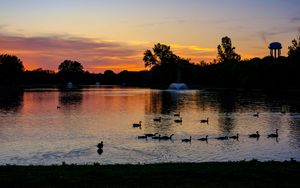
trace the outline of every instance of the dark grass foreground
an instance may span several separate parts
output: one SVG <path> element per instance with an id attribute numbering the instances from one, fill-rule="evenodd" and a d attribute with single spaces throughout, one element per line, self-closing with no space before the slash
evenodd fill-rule
<path id="1" fill-rule="evenodd" d="M 198 163 L 174 163 L 146 165 L 81 165 L 43 166 L 0 166 L 0 187 L 65 187 L 158 187 L 240 187 L 264 187 L 268 188 L 279 187 L 300 187 L 300 162 L 264 162 L 250 161 L 252 162 Z"/>

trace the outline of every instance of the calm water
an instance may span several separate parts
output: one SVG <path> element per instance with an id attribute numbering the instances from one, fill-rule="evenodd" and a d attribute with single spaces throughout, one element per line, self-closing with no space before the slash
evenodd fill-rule
<path id="1" fill-rule="evenodd" d="M 300 93 L 283 93 L 272 95 L 258 91 L 247 92 L 243 91 L 217 90 L 189 90 L 180 92 L 144 89 L 109 87 L 88 87 L 69 91 L 64 91 L 57 89 L 29 89 L 17 92 L 1 92 L 0 97 L 0 164 L 41 164 L 45 165 L 62 163 L 62 162 L 83 164 L 97 162 L 104 164 L 127 163 L 187 162 L 250 160 L 254 158 L 260 160 L 288 160 L 292 157 L 300 161 Z M 173 141 L 140 140 L 136 136 L 156 132 L 162 135 L 174 134 Z M 239 141 L 233 140 L 221 141 L 214 139 L 219 136 L 234 135 L 240 133 Z M 180 112 L 183 119 L 183 124 L 174 123 L 174 112 Z M 261 135 L 259 140 L 248 138 L 248 134 L 256 132 L 258 129 Z M 99 156 L 96 145 L 103 139 L 104 143 L 103 153 Z M 267 138 L 267 134 L 274 133 L 275 129 L 279 129 L 279 139 Z M 142 129 L 134 129 L 131 124 L 142 120 Z M 181 139 L 188 137 L 192 136 L 192 143 L 182 143 Z M 209 139 L 207 143 L 196 140 L 209 134 Z M 200 123 L 200 119 L 205 119 L 209 116 L 209 124 Z M 153 117 L 162 117 L 162 122 L 153 122 Z M 260 112 L 259 118 L 253 117 L 255 112 Z"/>

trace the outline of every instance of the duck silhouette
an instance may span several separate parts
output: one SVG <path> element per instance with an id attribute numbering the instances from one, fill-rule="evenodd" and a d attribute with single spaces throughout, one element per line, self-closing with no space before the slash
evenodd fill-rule
<path id="1" fill-rule="evenodd" d="M 161 140 L 172 140 L 172 137 L 175 135 L 173 134 L 169 135 L 171 136 L 162 136 L 158 138 Z"/>
<path id="2" fill-rule="evenodd" d="M 227 136 L 220 136 L 222 137 L 218 137 L 215 139 L 220 140 L 228 140 L 230 138 Z"/>
<path id="3" fill-rule="evenodd" d="M 209 122 L 209 118 L 205 119 L 199 121 L 202 123 L 208 123 Z"/>
<path id="4" fill-rule="evenodd" d="M 273 133 L 274 134 L 270 134 L 269 133 L 268 138 L 278 138 L 278 129 L 276 129 L 276 133 L 275 134 Z"/>
<path id="5" fill-rule="evenodd" d="M 238 140 L 239 138 L 239 134 L 237 133 L 236 135 L 228 137 L 231 139 L 235 139 Z"/>
<path id="6" fill-rule="evenodd" d="M 256 134 L 251 134 L 250 133 L 249 138 L 259 138 L 260 136 L 259 131 L 256 131 Z"/>
<path id="7" fill-rule="evenodd" d="M 182 139 L 182 142 L 191 142 L 192 138 L 191 135 L 189 139 Z"/>
<path id="8" fill-rule="evenodd" d="M 207 141 L 208 139 L 208 135 L 205 136 L 207 137 L 202 138 L 197 139 L 200 141 Z"/>
<path id="9" fill-rule="evenodd" d="M 98 143 L 97 147 L 100 149 L 102 149 L 104 145 L 102 140 L 100 143 Z"/>
<path id="10" fill-rule="evenodd" d="M 139 123 L 133 123 L 133 127 L 136 128 L 141 128 L 142 124 L 141 125 L 142 121 L 139 121 Z"/>

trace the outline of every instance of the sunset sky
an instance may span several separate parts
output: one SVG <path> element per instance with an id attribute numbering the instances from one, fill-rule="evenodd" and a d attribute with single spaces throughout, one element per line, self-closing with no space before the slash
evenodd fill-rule
<path id="1" fill-rule="evenodd" d="M 83 64 L 84 68 L 89 71 L 98 73 L 108 69 L 118 72 L 122 70 L 144 70 L 144 65 L 142 61 L 143 52 L 159 42 L 169 45 L 176 54 L 182 57 L 191 58 L 194 63 L 203 60 L 208 62 L 216 58 L 216 48 L 223 36 L 229 36 L 242 58 L 261 57 L 268 55 L 268 43 L 279 40 L 283 46 L 283 55 L 287 55 L 287 48 L 300 31 L 300 0 L 156 0 L 149 1 L 139 0 L 0 0 L 0 54 L 8 53 L 16 55 L 23 60 L 26 69 L 34 69 L 39 68 L 57 70 L 58 65 L 65 59 L 76 60 Z"/>

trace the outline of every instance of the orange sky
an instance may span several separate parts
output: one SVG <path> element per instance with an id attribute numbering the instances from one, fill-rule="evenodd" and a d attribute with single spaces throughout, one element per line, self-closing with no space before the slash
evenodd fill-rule
<path id="1" fill-rule="evenodd" d="M 283 46 L 283 55 L 287 55 L 287 49 L 299 31 L 300 21 L 300 0 L 266 0 L 262 1 L 256 0 L 226 0 L 225 4 L 223 0 L 188 0 L 184 1 L 178 0 L 154 0 L 150 1 L 132 0 L 91 0 L 87 1 L 81 0 L 45 0 L 41 1 L 31 0 L 11 0 L 2 3 L 0 9 L 0 54 L 7 53 L 17 55 L 23 62 L 27 69 L 43 68 L 57 71 L 58 65 L 66 59 L 79 61 L 86 70 L 93 72 L 102 72 L 108 69 L 118 72 L 122 70 L 144 70 L 144 65 L 142 61 L 144 51 L 151 48 L 158 42 L 169 45 L 174 52 L 181 57 L 188 58 L 197 63 L 201 60 L 212 61 L 217 55 L 216 48 L 222 37 L 227 36 L 231 38 L 237 53 L 241 54 L 242 58 L 261 57 L 268 55 L 268 43 L 279 40 Z"/>

